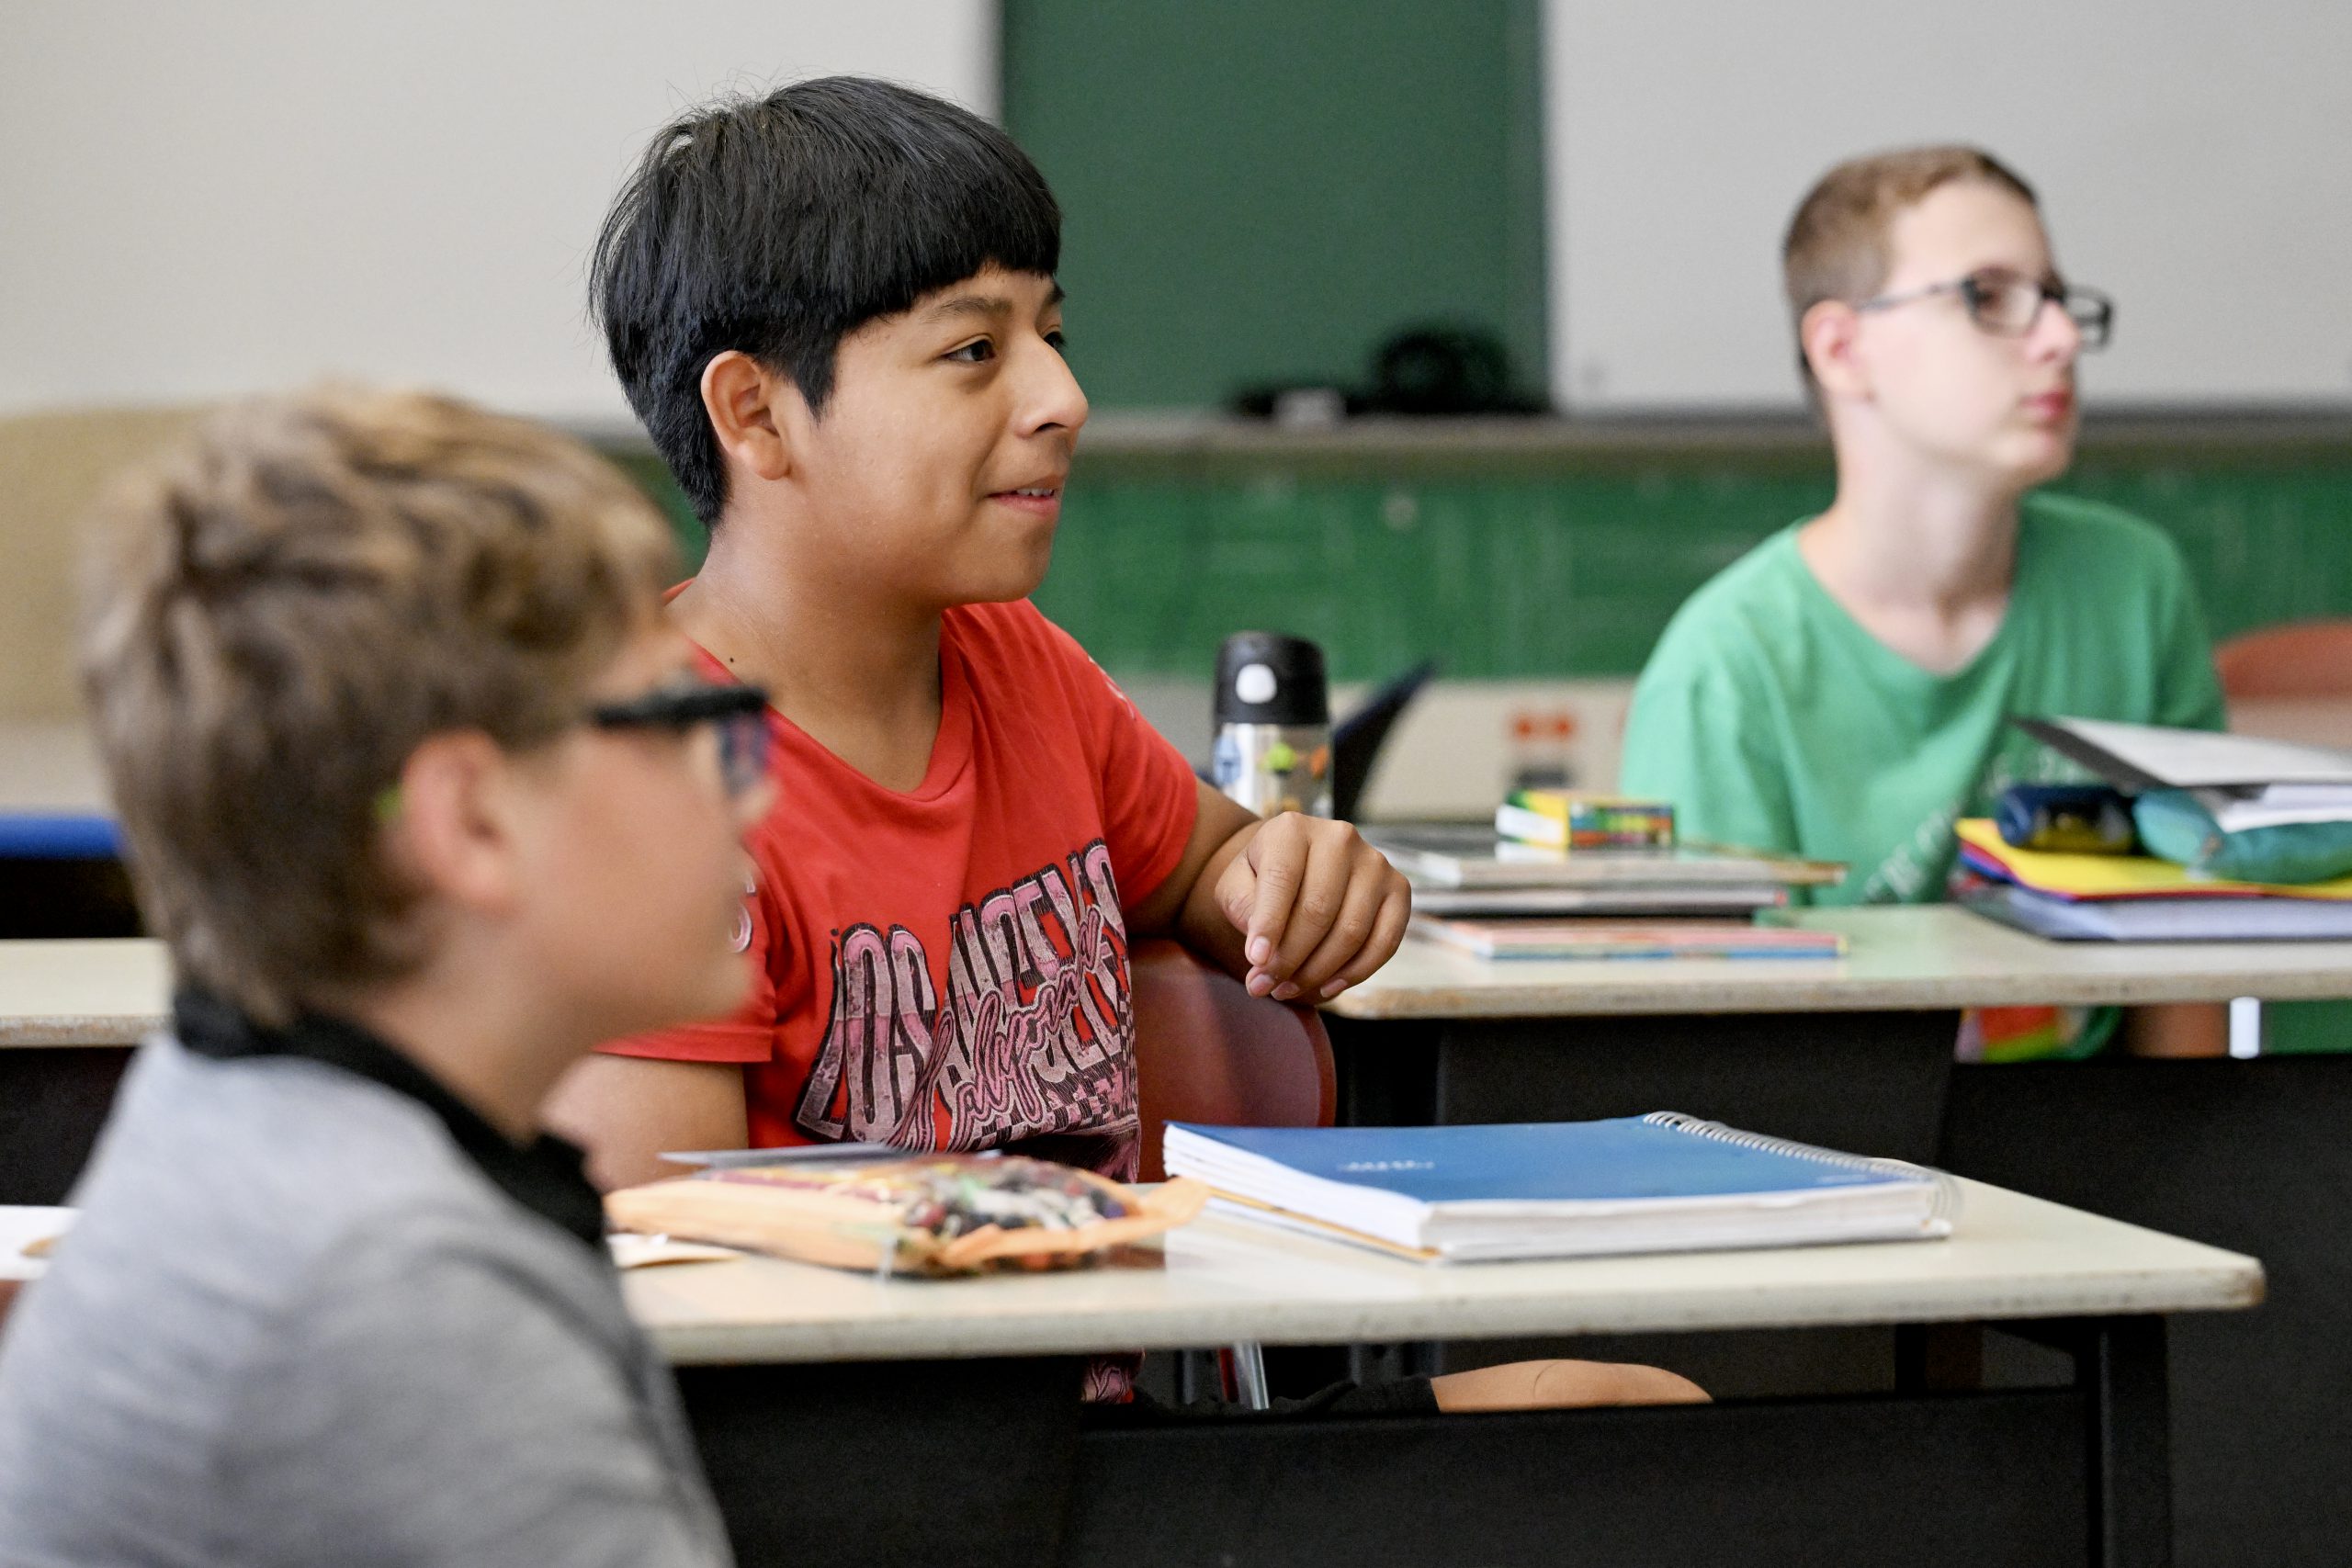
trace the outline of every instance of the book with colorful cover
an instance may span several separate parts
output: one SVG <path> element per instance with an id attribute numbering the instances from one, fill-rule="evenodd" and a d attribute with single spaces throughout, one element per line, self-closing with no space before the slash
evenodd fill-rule
<path id="1" fill-rule="evenodd" d="M 1495 821 L 1498 833 L 1517 842 L 1573 851 L 1672 848 L 1676 838 L 1674 807 L 1665 803 L 1552 788 L 1515 789 L 1498 809 Z"/>
<path id="2" fill-rule="evenodd" d="M 1836 959 L 1846 952 L 1845 937 L 1835 931 L 1758 925 L 1747 921 L 1690 919 L 1636 921 L 1593 919 L 1474 919 L 1416 914 L 1412 926 L 1422 935 L 1491 960 L 1655 960 L 1690 958 L 1756 960 Z"/>
<path id="3" fill-rule="evenodd" d="M 1949 1235 L 1959 1210 L 1959 1188 L 1944 1174 L 1902 1162 L 1847 1155 L 1666 1112 L 1591 1122 L 1402 1128 L 1242 1128 L 1170 1123 L 1164 1147 L 1168 1171 L 1204 1182 L 1220 1211 L 1265 1224 L 1333 1237 L 1426 1261 L 1456 1262 L 1932 1238 Z"/>

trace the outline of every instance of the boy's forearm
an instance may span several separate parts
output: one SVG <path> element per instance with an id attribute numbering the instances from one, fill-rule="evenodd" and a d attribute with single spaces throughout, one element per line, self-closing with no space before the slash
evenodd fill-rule
<path id="1" fill-rule="evenodd" d="M 690 1062 L 596 1055 L 582 1059 L 558 1086 L 542 1116 L 548 1129 L 580 1145 L 589 1156 L 589 1177 L 600 1190 L 607 1190 L 682 1174 L 659 1157 L 666 1150 L 743 1147 L 749 1142 L 742 1068 L 735 1064 Z"/>
<path id="2" fill-rule="evenodd" d="M 1125 910 L 1130 931 L 1135 937 L 1168 936 L 1238 976 L 1247 972 L 1243 935 L 1217 907 L 1215 895 L 1220 880 L 1261 823 L 1257 815 L 1203 784 L 1197 789 L 1195 818 L 1187 846 L 1178 864 L 1158 889 Z"/>
<path id="3" fill-rule="evenodd" d="M 1262 819 L 1248 815 L 1214 851 L 1187 892 L 1178 914 L 1172 933 L 1184 947 L 1239 978 L 1250 969 L 1245 949 L 1246 936 L 1218 903 L 1216 892 L 1228 866 L 1245 851 L 1251 837 L 1263 826 Z"/>

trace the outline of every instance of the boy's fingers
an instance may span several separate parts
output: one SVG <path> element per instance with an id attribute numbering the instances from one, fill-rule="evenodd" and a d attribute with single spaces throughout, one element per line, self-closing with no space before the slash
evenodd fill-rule
<path id="1" fill-rule="evenodd" d="M 1306 872 L 1306 858 L 1296 818 L 1286 814 L 1270 820 L 1255 833 L 1235 866 L 1247 864 L 1255 877 L 1245 916 L 1234 920 L 1244 935 L 1246 954 L 1254 971 L 1267 971 L 1286 928 Z M 1264 994 L 1254 983 L 1251 988 Z"/>
<path id="2" fill-rule="evenodd" d="M 1395 953 L 1409 924 L 1411 908 L 1409 889 L 1399 883 L 1383 901 L 1370 938 L 1363 943 L 1353 959 L 1319 987 L 1319 999 L 1327 999 L 1371 976 Z"/>
<path id="3" fill-rule="evenodd" d="M 1295 988 L 1291 995 L 1314 997 L 1348 963 L 1354 959 L 1373 934 L 1387 890 L 1385 877 L 1365 874 L 1362 866 L 1348 884 L 1340 912 L 1322 939 L 1287 978 L 1282 989 Z"/>
<path id="4" fill-rule="evenodd" d="M 1276 991 L 1291 982 L 1295 971 L 1329 932 L 1345 905 L 1353 857 L 1341 839 L 1352 840 L 1352 831 L 1332 832 L 1326 824 L 1323 830 L 1303 834 L 1304 863 L 1287 920 L 1276 939 L 1272 957 L 1258 966 L 1274 979 Z"/>

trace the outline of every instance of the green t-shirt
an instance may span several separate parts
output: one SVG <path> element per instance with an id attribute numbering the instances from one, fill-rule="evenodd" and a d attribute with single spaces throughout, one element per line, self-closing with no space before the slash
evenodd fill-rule
<path id="1" fill-rule="evenodd" d="M 2012 597 L 1996 636 L 1964 669 L 1945 676 L 1927 671 L 1879 642 L 1829 596 L 1802 560 L 1794 525 L 1768 540 L 1698 590 L 1671 621 L 1638 682 L 1624 742 L 1622 791 L 1674 802 L 1684 836 L 1787 851 L 1849 864 L 1844 885 L 1818 891 L 1815 903 L 1928 902 L 1941 898 L 1958 851 L 1952 826 L 1960 817 L 1986 815 L 2007 784 L 2083 776 L 2008 723 L 2011 716 L 2057 715 L 2220 729 L 2225 716 L 2206 629 L 2176 546 L 2154 527 L 2112 507 L 2041 493 L 2022 502 Z"/>

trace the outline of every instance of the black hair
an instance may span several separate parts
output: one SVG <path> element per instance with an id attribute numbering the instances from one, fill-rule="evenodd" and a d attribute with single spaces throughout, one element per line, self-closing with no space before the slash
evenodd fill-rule
<path id="1" fill-rule="evenodd" d="M 1040 173 L 1006 133 L 954 103 L 886 81 L 838 75 L 794 84 L 762 97 L 722 100 L 687 113 L 658 133 L 617 197 L 599 235 L 590 274 L 591 307 L 629 401 L 705 525 L 716 525 L 727 492 L 724 463 L 700 397 L 701 373 L 718 354 L 738 349 L 791 380 L 820 416 L 831 391 L 839 341 L 867 321 L 906 311 L 921 296 L 968 277 L 987 265 L 1051 276 L 1058 267 L 1060 212 Z"/>

